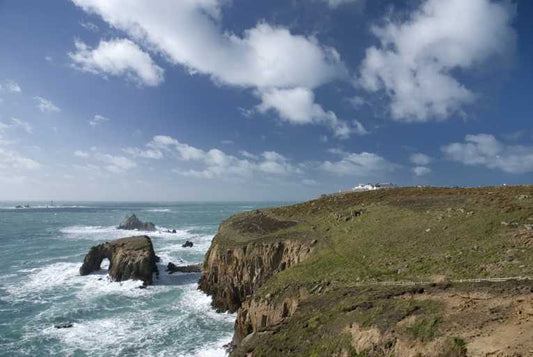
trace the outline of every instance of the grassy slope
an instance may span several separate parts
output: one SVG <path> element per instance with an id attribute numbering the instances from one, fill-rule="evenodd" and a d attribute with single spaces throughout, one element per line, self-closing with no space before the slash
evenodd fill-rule
<path id="1" fill-rule="evenodd" d="M 406 332 L 421 340 L 431 338 L 440 323 L 438 302 L 416 302 L 389 298 L 397 292 L 401 293 L 406 288 L 390 287 L 361 288 L 358 284 L 374 281 L 428 281 L 441 274 L 451 279 L 520 276 L 533 276 L 533 237 L 529 229 L 533 222 L 533 186 L 456 189 L 452 188 L 402 188 L 335 195 L 292 206 L 266 210 L 267 214 L 282 220 L 298 221 L 298 225 L 268 234 L 227 235 L 224 240 L 226 245 L 243 244 L 253 241 L 269 241 L 289 237 L 301 239 L 316 239 L 319 247 L 313 257 L 274 276 L 255 295 L 262 296 L 269 294 L 281 298 L 296 287 L 303 286 L 312 291 L 324 285 L 323 293 L 312 295 L 277 333 L 255 342 L 257 355 L 272 355 L 288 353 L 306 355 L 321 355 L 338 350 L 338 346 L 349 346 L 348 335 L 338 333 L 349 320 L 385 328 L 416 310 L 421 316 L 416 325 Z M 371 301 L 371 308 L 349 310 L 349 306 Z"/>

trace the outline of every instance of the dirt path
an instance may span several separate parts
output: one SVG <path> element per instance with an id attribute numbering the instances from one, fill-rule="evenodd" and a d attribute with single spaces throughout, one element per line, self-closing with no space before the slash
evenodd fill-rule
<path id="1" fill-rule="evenodd" d="M 391 281 L 369 282 L 362 282 L 354 284 L 357 286 L 406 286 L 427 285 L 437 283 L 471 283 L 494 282 L 502 282 L 514 280 L 520 281 L 529 280 L 533 280 L 533 277 L 525 277 L 520 276 L 516 277 L 489 278 L 482 278 L 462 279 L 454 280 L 436 279 L 432 281 Z"/>

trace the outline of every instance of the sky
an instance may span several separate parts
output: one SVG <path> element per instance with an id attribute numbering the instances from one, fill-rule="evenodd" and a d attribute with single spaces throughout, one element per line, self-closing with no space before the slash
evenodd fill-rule
<path id="1" fill-rule="evenodd" d="M 278 0 L 264 1 L 230 0 L 0 0 L 0 200 L 97 200 L 157 201 L 302 200 L 368 183 L 389 182 L 399 185 L 467 186 L 533 184 L 533 2 L 525 0 Z"/>

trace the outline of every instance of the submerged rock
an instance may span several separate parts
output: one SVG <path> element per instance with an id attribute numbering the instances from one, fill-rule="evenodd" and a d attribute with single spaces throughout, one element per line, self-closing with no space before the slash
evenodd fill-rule
<path id="1" fill-rule="evenodd" d="M 54 325 L 55 328 L 58 329 L 70 328 L 74 326 L 73 325 L 72 323 L 62 323 Z"/>
<path id="2" fill-rule="evenodd" d="M 155 254 L 151 240 L 148 236 L 135 236 L 133 237 L 123 238 L 92 247 L 86 256 L 80 270 L 80 275 L 87 275 L 100 269 L 101 264 L 104 258 L 109 259 L 109 275 L 113 280 L 118 281 L 133 279 L 141 279 L 146 286 L 153 283 L 152 277 L 154 273 L 158 276 L 159 272 L 156 264 L 157 258 Z"/>
<path id="3" fill-rule="evenodd" d="M 202 271 L 202 264 L 189 265 L 185 266 L 177 266 L 171 262 L 169 262 L 166 271 L 170 274 L 175 273 L 173 272 L 192 273 L 198 273 Z"/>
<path id="4" fill-rule="evenodd" d="M 131 216 L 125 218 L 122 222 L 117 228 L 119 229 L 126 230 L 132 230 L 151 231 L 155 231 L 156 229 L 155 225 L 151 222 L 147 222 L 145 223 L 138 219 L 136 215 L 132 214 Z"/>

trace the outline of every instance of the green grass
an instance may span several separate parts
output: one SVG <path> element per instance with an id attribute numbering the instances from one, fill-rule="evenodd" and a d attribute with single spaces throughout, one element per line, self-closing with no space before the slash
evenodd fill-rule
<path id="1" fill-rule="evenodd" d="M 423 341 L 427 341 L 432 339 L 436 335 L 436 331 L 441 318 L 438 317 L 431 317 L 427 318 L 423 318 L 418 320 L 411 326 L 407 328 L 410 334 L 416 339 Z"/>
<path id="2" fill-rule="evenodd" d="M 310 285 L 319 281 L 337 281 L 346 284 L 363 281 L 384 280 L 429 280 L 435 275 L 444 275 L 452 279 L 533 275 L 533 245 L 516 246 L 516 236 L 526 224 L 533 223 L 533 198 L 519 200 L 520 195 L 533 196 L 533 188 L 529 186 L 474 189 L 408 188 L 364 192 L 331 197 L 292 206 L 266 210 L 267 214 L 280 220 L 289 220 L 299 222 L 295 226 L 266 234 L 243 234 L 233 231 L 224 232 L 222 241 L 229 246 L 236 244 L 260 243 L 285 239 L 316 239 L 319 243 L 314 257 L 273 277 L 264 290 L 272 293 L 295 281 Z M 352 210 L 363 211 L 362 215 L 348 220 L 334 216 L 348 217 Z M 509 261 L 507 251 L 515 249 L 513 261 Z M 501 222 L 512 223 L 505 226 Z"/>
<path id="3" fill-rule="evenodd" d="M 253 295 L 260 297 L 269 294 L 280 300 L 303 286 L 309 291 L 321 286 L 325 287 L 321 293 L 314 293 L 298 307 L 296 314 L 286 321 L 276 333 L 258 338 L 254 343 L 254 356 L 271 356 L 284 355 L 315 356 L 330 355 L 342 349 L 356 356 L 347 334 L 341 332 L 347 325 L 355 322 L 365 326 L 376 326 L 382 331 L 386 331 L 408 316 L 417 315 L 415 323 L 402 332 L 418 340 L 427 341 L 439 335 L 441 306 L 433 301 L 419 301 L 390 298 L 403 288 L 389 287 L 361 288 L 362 283 L 380 281 L 430 281 L 436 276 L 445 276 L 451 280 L 457 279 L 520 276 L 533 276 L 533 232 L 527 231 L 526 224 L 533 224 L 533 186 L 516 187 L 496 187 L 461 189 L 451 188 L 402 188 L 335 195 L 291 206 L 262 210 L 266 215 L 282 222 L 298 222 L 292 226 L 262 234 L 250 229 L 243 231 L 229 225 L 235 217 L 227 221 L 220 230 L 217 242 L 230 250 L 235 245 L 260 244 L 284 239 L 317 240 L 313 255 L 301 263 L 274 275 Z M 250 212 L 236 216 L 252 224 L 256 213 Z M 464 341 L 456 338 L 453 342 L 459 350 L 464 349 Z M 362 212 L 360 216 L 353 216 L 353 211 Z"/>

